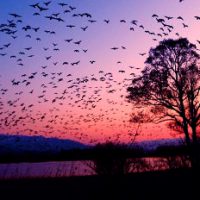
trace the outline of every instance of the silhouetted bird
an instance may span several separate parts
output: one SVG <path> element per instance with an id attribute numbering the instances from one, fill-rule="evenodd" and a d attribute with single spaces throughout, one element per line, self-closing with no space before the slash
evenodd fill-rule
<path id="1" fill-rule="evenodd" d="M 44 5 L 47 6 L 52 2 L 50 1 L 46 2 L 44 2 Z"/>
<path id="2" fill-rule="evenodd" d="M 110 21 L 111 20 L 106 20 L 105 18 L 104 22 L 108 24 Z"/>
<path id="3" fill-rule="evenodd" d="M 178 16 L 177 19 L 184 20 L 181 16 Z"/>
<path id="4" fill-rule="evenodd" d="M 23 17 L 15 13 L 11 13 L 9 14 L 15 18 L 20 18 Z"/>
<path id="5" fill-rule="evenodd" d="M 200 20 L 200 17 L 198 16 L 193 16 L 198 20 Z"/>

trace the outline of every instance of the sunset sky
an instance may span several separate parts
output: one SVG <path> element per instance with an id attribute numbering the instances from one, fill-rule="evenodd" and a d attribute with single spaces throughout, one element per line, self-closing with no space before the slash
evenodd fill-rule
<path id="1" fill-rule="evenodd" d="M 200 0 L 185 0 L 181 3 L 177 0 L 128 0 L 124 1 L 116 0 L 103 0 L 99 1 L 93 0 L 53 0 L 48 5 L 48 1 L 7 0 L 0 2 L 0 122 L 0 133 L 13 134 L 40 135 L 78 140 L 86 143 L 110 140 L 130 141 L 139 125 L 128 122 L 134 107 L 126 101 L 127 89 L 134 75 L 138 75 L 145 66 L 144 62 L 151 47 L 155 47 L 162 39 L 186 37 L 199 48 L 198 40 L 200 40 L 200 21 L 194 17 L 200 15 Z M 172 130 L 168 130 L 164 124 L 144 124 L 139 130 L 138 140 L 145 140 L 171 137 Z M 164 27 L 158 19 L 165 19 L 164 23 L 174 28 Z M 58 5 L 63 2 L 68 5 Z M 18 16 L 12 16 L 14 12 Z M 44 12 L 39 10 L 45 8 Z M 168 16 L 173 18 L 167 20 Z M 36 6 L 29 6 L 38 3 Z"/>

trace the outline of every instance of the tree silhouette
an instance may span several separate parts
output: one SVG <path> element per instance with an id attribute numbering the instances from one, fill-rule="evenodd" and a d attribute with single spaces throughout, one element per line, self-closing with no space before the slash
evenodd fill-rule
<path id="1" fill-rule="evenodd" d="M 128 100 L 140 108 L 146 109 L 150 113 L 154 115 L 147 118 L 157 122 L 168 122 L 168 126 L 185 134 L 185 141 L 188 146 L 192 146 L 197 145 L 198 135 L 198 127 L 200 124 L 200 78 L 199 55 L 196 46 L 188 41 L 186 38 L 181 38 L 176 40 L 170 39 L 161 41 L 157 47 L 150 49 L 149 55 L 145 62 L 146 66 L 141 75 L 133 79 L 132 84 L 128 89 Z M 140 114 L 141 116 L 141 109 Z"/>

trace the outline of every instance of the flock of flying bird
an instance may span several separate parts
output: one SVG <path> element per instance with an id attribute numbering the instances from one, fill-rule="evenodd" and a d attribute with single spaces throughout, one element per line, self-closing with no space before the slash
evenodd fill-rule
<path id="1" fill-rule="evenodd" d="M 55 40 L 50 43 L 45 43 L 47 36 L 51 41 L 51 37 L 57 38 L 58 32 L 50 28 L 38 26 L 27 25 L 23 16 L 17 13 L 9 13 L 8 21 L 0 24 L 0 37 L 10 38 L 9 42 L 0 41 L 0 58 L 10 64 L 10 63 L 19 68 L 20 74 L 13 74 L 12 80 L 9 80 L 9 86 L 5 84 L 1 81 L 3 74 L 0 74 L 0 122 L 1 132 L 14 133 L 20 133 L 35 135 L 42 134 L 48 136 L 57 136 L 70 138 L 93 142 L 97 142 L 99 138 L 118 140 L 124 135 L 123 131 L 127 133 L 128 137 L 132 137 L 133 131 L 133 125 L 128 122 L 131 112 L 129 103 L 125 101 L 126 90 L 132 79 L 140 68 L 132 65 L 118 69 L 116 73 L 99 69 L 97 73 L 94 73 L 83 76 L 78 76 L 69 69 L 82 64 L 81 59 L 73 60 L 62 60 L 56 56 L 63 53 L 63 47 Z M 92 13 L 84 12 L 78 12 L 78 8 L 65 2 L 45 1 L 29 5 L 32 11 L 32 15 L 38 20 L 45 20 L 46 24 L 53 24 L 53 27 L 62 26 L 71 31 L 78 29 L 84 33 L 88 31 L 91 25 L 100 22 L 94 18 Z M 129 24 L 128 31 L 134 31 L 137 29 L 145 33 L 154 41 L 159 41 L 173 34 L 180 38 L 180 35 L 173 24 L 173 19 L 181 23 L 183 28 L 189 28 L 182 16 L 175 17 L 169 16 L 162 17 L 156 14 L 152 14 L 152 20 L 159 25 L 159 33 L 148 29 L 139 21 L 134 19 L 129 22 L 124 19 L 119 19 L 119 24 Z M 77 40 L 73 37 L 63 39 L 63 43 L 71 47 L 71 53 L 84 55 L 89 54 L 90 50 L 83 45 L 84 41 L 80 39 Z M 23 39 L 25 44 L 30 44 L 29 40 L 35 41 L 35 46 L 27 46 L 13 52 L 15 42 L 15 41 Z M 29 62 L 33 63 L 38 57 L 42 58 L 44 63 L 36 68 L 32 67 L 33 71 L 27 70 L 26 66 Z M 128 48 L 123 45 L 110 47 L 110 51 L 124 51 Z M 67 23 L 77 18 L 85 22 L 85 26 L 69 23 Z M 96 66 L 101 64 L 99 60 L 89 59 L 87 64 Z M 105 132 L 108 130 L 114 130 L 119 130 L 111 136 Z M 111 19 L 102 19 L 102 22 L 109 26 Z M 51 9 L 57 6 L 60 12 L 52 13 Z M 139 56 L 145 56 L 147 52 L 138 52 Z M 117 65 L 121 66 L 122 61 L 116 61 Z M 200 20 L 200 16 L 194 16 L 195 20 Z M 43 54 L 36 54 L 42 50 Z M 98 131 L 99 137 L 95 137 Z M 183 0 L 178 0 L 181 4 Z M 40 51 L 36 49 L 41 47 Z"/>

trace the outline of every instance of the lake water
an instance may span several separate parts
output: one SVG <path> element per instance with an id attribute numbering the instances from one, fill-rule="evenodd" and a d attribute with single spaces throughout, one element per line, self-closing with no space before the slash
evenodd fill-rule
<path id="1" fill-rule="evenodd" d="M 49 177 L 60 177 L 75 176 L 79 176 L 94 175 L 95 173 L 93 169 L 91 169 L 95 166 L 93 161 L 57 161 L 53 162 L 30 163 L 18 163 L 0 164 L 0 180 L 11 179 L 34 178 L 40 177 L 44 178 Z M 139 159 L 139 162 L 132 159 L 128 159 L 128 161 L 132 161 L 129 163 L 132 163 L 129 172 L 137 172 L 157 170 L 161 170 L 170 169 L 169 160 L 167 161 L 166 159 L 157 157 L 158 158 L 149 158 Z M 146 162 L 141 162 L 141 161 L 145 161 Z M 174 163 L 173 161 L 172 164 Z"/>
<path id="2" fill-rule="evenodd" d="M 16 179 L 27 178 L 48 177 L 54 177 L 73 176 L 77 176 L 90 175 L 94 174 L 93 170 L 89 167 L 89 161 L 64 161 L 56 162 L 58 161 L 54 162 L 50 162 L 32 163 L 18 163 L 0 164 L 0 179 Z"/>

